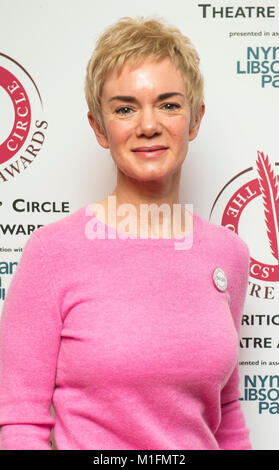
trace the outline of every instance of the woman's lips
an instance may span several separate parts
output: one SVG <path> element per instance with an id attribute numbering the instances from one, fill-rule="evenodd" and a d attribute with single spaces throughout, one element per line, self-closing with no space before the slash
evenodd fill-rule
<path id="1" fill-rule="evenodd" d="M 157 157 L 163 154 L 167 149 L 167 147 L 161 146 L 154 146 L 148 147 L 142 146 L 144 147 L 139 147 L 131 150 L 136 154 L 136 155 L 145 158 L 150 158 Z"/>

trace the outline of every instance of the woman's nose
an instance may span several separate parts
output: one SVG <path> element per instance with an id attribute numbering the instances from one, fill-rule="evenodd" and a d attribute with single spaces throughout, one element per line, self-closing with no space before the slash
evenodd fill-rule
<path id="1" fill-rule="evenodd" d="M 154 134 L 161 133 L 162 129 L 162 126 L 159 120 L 159 117 L 154 109 L 150 108 L 146 108 L 141 110 L 137 127 L 136 132 L 137 130 L 137 136 L 144 135 L 148 137 L 152 137 Z"/>

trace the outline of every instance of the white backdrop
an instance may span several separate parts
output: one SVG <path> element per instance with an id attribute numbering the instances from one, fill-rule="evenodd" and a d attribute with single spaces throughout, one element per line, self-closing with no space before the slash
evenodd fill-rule
<path id="1" fill-rule="evenodd" d="M 204 74 L 206 111 L 198 138 L 191 143 L 181 176 L 180 202 L 193 204 L 194 212 L 212 222 L 230 226 L 245 240 L 251 250 L 251 269 L 241 331 L 240 364 L 242 404 L 254 449 L 279 449 L 278 426 L 279 401 L 278 364 L 270 364 L 279 360 L 278 244 L 279 200 L 278 191 L 278 146 L 275 126 L 278 107 L 279 68 L 278 27 L 279 1 L 239 0 L 216 0 L 203 3 L 211 6 L 203 7 L 201 1 L 187 0 L 158 1 L 94 0 L 27 0 L 0 0 L 0 286 L 0 310 L 23 246 L 32 230 L 67 215 L 85 204 L 102 199 L 115 187 L 116 171 L 109 153 L 99 147 L 87 121 L 87 107 L 84 95 L 85 69 L 96 39 L 104 28 L 123 16 L 156 15 L 175 25 L 191 38 L 201 57 L 201 68 Z M 7 78 L 16 77 L 18 88 L 7 90 Z M 42 202 L 51 202 L 42 210 Z"/>

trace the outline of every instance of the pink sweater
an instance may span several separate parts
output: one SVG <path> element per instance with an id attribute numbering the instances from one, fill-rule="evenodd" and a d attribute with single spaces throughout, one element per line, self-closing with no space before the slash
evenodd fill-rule
<path id="1" fill-rule="evenodd" d="M 249 253 L 246 243 L 237 235 L 226 228 L 209 222 L 194 213 L 193 245 L 186 250 L 174 249 L 174 239 L 135 238 L 108 238 L 108 230 L 114 236 L 118 232 L 97 220 L 92 213 L 87 215 L 85 206 L 70 215 L 36 230 L 28 239 L 21 258 L 8 290 L 1 317 L 0 425 L 2 450 L 50 450 L 50 432 L 53 427 L 57 450 L 101 450 L 250 449 L 249 435 L 239 401 L 238 351 L 240 322 L 248 283 Z M 213 282 L 212 273 L 218 267 L 225 271 L 228 283 L 226 291 L 220 291 Z M 105 238 L 90 238 L 94 221 L 106 231 Z M 51 402 L 55 413 L 50 412 Z"/>

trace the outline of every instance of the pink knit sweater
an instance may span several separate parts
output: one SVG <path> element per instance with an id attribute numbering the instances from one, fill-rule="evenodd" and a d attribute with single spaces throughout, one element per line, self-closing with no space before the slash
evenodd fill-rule
<path id="1" fill-rule="evenodd" d="M 238 365 L 239 329 L 248 282 L 249 252 L 247 245 L 240 237 L 226 228 L 209 222 L 194 213 L 193 244 L 186 249 L 175 249 L 174 239 L 120 238 L 117 231 L 101 222 L 85 206 L 70 215 L 36 230 L 27 241 L 19 264 L 10 284 L 1 315 L 1 333 L 0 420 L 2 449 L 37 450 L 50 450 L 50 432 L 53 427 L 57 450 L 80 450 L 219 449 L 250 449 L 249 435 L 240 406 Z M 223 292 L 217 288 L 211 275 L 218 266 L 226 273 L 228 288 Z M 92 238 L 92 230 L 96 221 L 106 232 L 103 238 Z M 52 402 L 54 413 L 50 412 Z"/>

